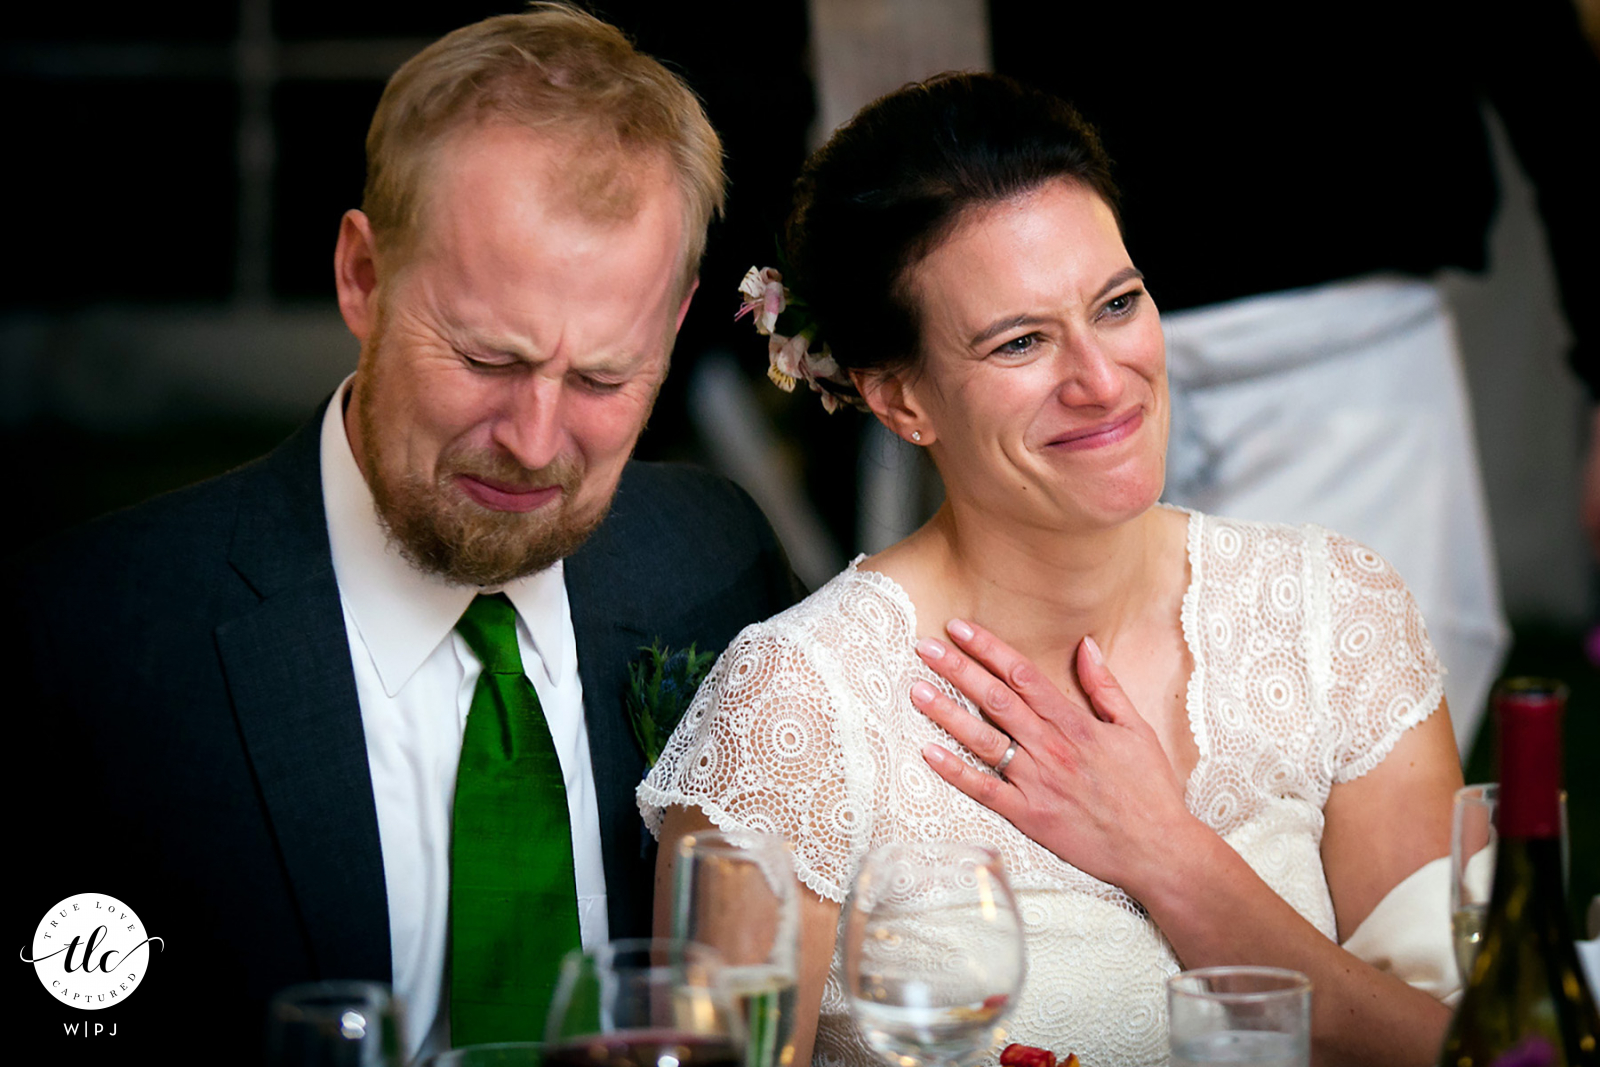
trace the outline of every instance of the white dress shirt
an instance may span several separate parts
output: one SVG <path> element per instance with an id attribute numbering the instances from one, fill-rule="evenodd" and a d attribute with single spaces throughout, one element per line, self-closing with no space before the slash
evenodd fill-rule
<path id="1" fill-rule="evenodd" d="M 407 1056 L 449 1046 L 447 966 L 450 844 L 454 790 L 463 732 L 481 666 L 454 626 L 480 589 L 448 583 L 409 564 L 389 542 L 347 438 L 342 417 L 349 378 L 327 408 L 321 436 L 322 485 L 334 568 L 344 612 L 376 806 L 388 902 L 394 989 L 405 1004 Z M 502 587 L 518 615 L 517 638 L 522 661 L 548 721 L 565 780 L 572 833 L 581 938 L 585 949 L 604 943 L 609 935 L 598 813 L 573 626 L 561 562 Z"/>

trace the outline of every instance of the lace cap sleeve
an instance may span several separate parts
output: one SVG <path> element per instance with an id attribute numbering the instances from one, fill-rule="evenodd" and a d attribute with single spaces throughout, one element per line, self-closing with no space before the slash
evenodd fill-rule
<path id="1" fill-rule="evenodd" d="M 697 807 L 720 829 L 745 829 L 782 835 L 794 843 L 797 872 L 802 882 L 827 900 L 844 901 L 865 832 L 862 814 L 873 810 L 854 796 L 850 782 L 860 777 L 848 773 L 837 707 L 847 696 L 827 682 L 818 649 L 808 650 L 803 634 L 784 634 L 781 617 L 746 629 L 719 659 L 655 765 L 636 793 L 640 811 L 652 832 L 658 836 L 666 807 Z"/>
<path id="2" fill-rule="evenodd" d="M 1341 536 L 1328 534 L 1324 543 L 1329 578 L 1330 712 L 1340 731 L 1333 753 L 1335 783 L 1356 779 L 1381 763 L 1405 731 L 1425 720 L 1443 701 L 1442 671 L 1418 608 L 1400 575 L 1375 551 Z"/>

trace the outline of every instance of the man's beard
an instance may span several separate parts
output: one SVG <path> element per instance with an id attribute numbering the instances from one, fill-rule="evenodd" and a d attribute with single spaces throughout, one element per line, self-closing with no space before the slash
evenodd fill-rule
<path id="1" fill-rule="evenodd" d="M 370 485 L 381 522 L 401 554 L 414 565 L 460 585 L 497 586 L 543 570 L 576 551 L 601 523 L 609 509 L 609 499 L 590 515 L 575 514 L 572 505 L 584 477 L 581 462 L 564 458 L 533 472 L 504 455 L 444 451 L 439 458 L 434 481 L 410 470 L 395 479 L 386 476 L 377 444 L 379 434 L 364 403 L 357 414 L 364 424 L 361 436 Z M 561 485 L 560 498 L 530 512 L 497 511 L 474 502 L 453 483 L 463 473 L 501 486 L 523 489 Z"/>

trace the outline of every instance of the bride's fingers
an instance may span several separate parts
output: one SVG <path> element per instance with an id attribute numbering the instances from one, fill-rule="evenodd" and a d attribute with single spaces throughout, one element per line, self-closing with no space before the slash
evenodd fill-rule
<path id="1" fill-rule="evenodd" d="M 913 702 L 929 719 L 942 728 L 981 760 L 991 766 L 998 764 L 1013 741 L 1011 737 L 985 722 L 937 691 L 933 686 L 923 681 L 917 681 L 911 688 L 910 694 Z"/>
<path id="2" fill-rule="evenodd" d="M 1098 646 L 1090 636 L 1085 636 L 1079 645 L 1076 656 L 1076 669 L 1079 682 L 1090 701 L 1095 714 L 1104 721 L 1119 725 L 1148 729 L 1148 725 L 1129 699 L 1108 667 Z"/>
<path id="3" fill-rule="evenodd" d="M 941 746 L 931 743 L 924 746 L 922 752 L 925 760 L 940 777 L 974 800 L 1004 817 L 1010 819 L 1025 807 L 1025 798 L 1016 786 L 1001 776 L 987 773 L 975 769 Z"/>
<path id="4" fill-rule="evenodd" d="M 981 663 L 944 642 L 927 638 L 917 642 L 916 650 L 929 667 L 947 680 L 969 699 L 1004 733 L 1027 742 L 1038 738 L 1041 728 L 1041 719 L 1037 712 L 1004 681 L 993 674 Z"/>
<path id="5" fill-rule="evenodd" d="M 953 618 L 947 625 L 947 632 L 971 658 L 1018 695 L 1037 712 L 1063 725 L 1086 721 L 1093 713 L 1059 691 L 1033 663 L 983 627 Z"/>

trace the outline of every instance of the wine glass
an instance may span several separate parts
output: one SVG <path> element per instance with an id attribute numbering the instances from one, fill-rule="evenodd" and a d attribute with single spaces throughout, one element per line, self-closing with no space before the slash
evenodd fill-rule
<path id="1" fill-rule="evenodd" d="M 398 1067 L 402 1063 L 400 1009 L 386 984 L 363 981 L 329 981 L 292 986 L 275 995 L 269 1007 L 268 1062 L 276 1067 Z"/>
<path id="2" fill-rule="evenodd" d="M 426 1060 L 421 1067 L 543 1067 L 543 1042 L 506 1042 L 463 1046 L 438 1053 Z"/>
<path id="3" fill-rule="evenodd" d="M 917 1064 L 948 1065 L 1006 1038 L 1001 1024 L 1020 992 L 1025 971 L 1021 920 L 999 855 L 985 846 L 947 842 L 912 842 L 881 846 L 867 856 L 856 878 L 846 926 L 846 990 L 857 1025 L 866 1041 L 895 1067 Z"/>
<path id="4" fill-rule="evenodd" d="M 1455 793 L 1452 811 L 1450 909 L 1455 956 L 1462 982 L 1466 982 L 1481 939 L 1492 887 L 1497 836 L 1494 822 L 1498 785 L 1490 783 L 1464 786 Z"/>
<path id="5" fill-rule="evenodd" d="M 1450 869 L 1450 911 L 1455 957 L 1463 985 L 1467 982 L 1481 939 L 1492 892 L 1498 837 L 1495 824 L 1498 796 L 1498 783 L 1466 785 L 1457 791 L 1453 800 Z M 1570 861 L 1566 795 L 1564 789 L 1559 795 L 1562 867 L 1564 880 L 1570 876 Z"/>
<path id="6" fill-rule="evenodd" d="M 798 968 L 798 898 L 790 843 L 780 836 L 760 833 L 708 831 L 685 836 L 679 841 L 674 869 L 672 932 L 675 937 L 708 945 L 722 955 L 724 980 L 746 1025 L 748 1067 L 787 1067 L 792 1063 Z"/>
<path id="7" fill-rule="evenodd" d="M 569 952 L 564 961 L 548 1019 L 543 1059 L 545 1067 L 743 1067 L 744 1031 L 724 982 L 722 959 L 712 948 L 678 939 L 616 940 L 591 952 Z"/>

